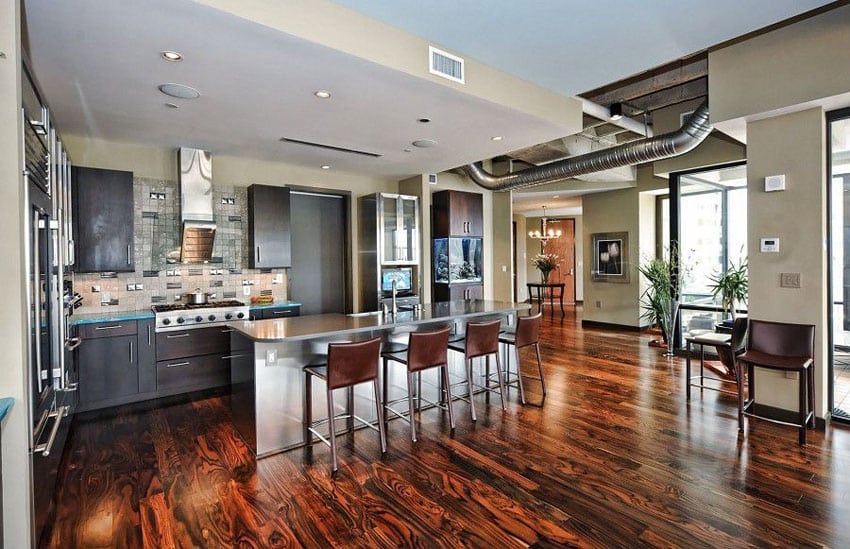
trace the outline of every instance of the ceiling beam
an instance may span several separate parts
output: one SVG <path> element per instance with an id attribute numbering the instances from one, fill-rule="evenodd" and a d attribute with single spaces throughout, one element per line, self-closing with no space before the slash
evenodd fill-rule
<path id="1" fill-rule="evenodd" d="M 652 94 L 690 82 L 708 75 L 708 67 L 707 56 L 702 56 L 688 60 L 678 61 L 653 70 L 645 72 L 623 81 L 587 92 L 581 96 L 603 105 L 609 105 L 614 102 L 623 101 L 633 102 L 637 98 Z"/>
<path id="2" fill-rule="evenodd" d="M 630 100 L 629 103 L 635 107 L 647 111 L 652 111 L 679 103 L 706 96 L 708 92 L 707 83 L 707 76 L 672 88 L 666 89 L 649 94 Z"/>

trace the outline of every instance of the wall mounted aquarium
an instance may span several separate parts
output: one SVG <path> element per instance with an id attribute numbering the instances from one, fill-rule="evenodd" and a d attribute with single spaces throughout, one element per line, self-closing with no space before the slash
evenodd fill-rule
<path id="1" fill-rule="evenodd" d="M 482 282 L 483 250 L 483 238 L 457 238 L 449 238 L 433 239 L 434 281 L 437 283 Z"/>

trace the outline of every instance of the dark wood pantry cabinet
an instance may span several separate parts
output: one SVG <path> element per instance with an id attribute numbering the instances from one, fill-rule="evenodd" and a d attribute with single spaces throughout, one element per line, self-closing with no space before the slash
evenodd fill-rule
<path id="1" fill-rule="evenodd" d="M 290 190 L 285 187 L 278 187 L 262 185 L 250 185 L 248 189 L 249 268 L 278 268 L 291 266 L 290 205 Z"/>
<path id="2" fill-rule="evenodd" d="M 134 256 L 134 213 L 133 172 L 81 167 L 74 167 L 72 171 L 73 203 L 76 240 L 74 269 L 78 272 L 131 272 L 135 271 Z"/>
<path id="3" fill-rule="evenodd" d="M 483 198 L 481 194 L 448 190 L 434 193 L 432 197 L 432 231 L 433 299 L 438 302 L 443 301 L 468 300 L 483 299 L 483 235 L 484 231 L 483 206 Z"/>

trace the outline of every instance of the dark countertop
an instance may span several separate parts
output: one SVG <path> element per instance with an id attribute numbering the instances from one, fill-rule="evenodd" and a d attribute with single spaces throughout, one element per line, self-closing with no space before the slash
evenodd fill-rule
<path id="1" fill-rule="evenodd" d="M 8 413 L 12 407 L 14 403 L 14 399 L 9 397 L 4 398 L 0 398 L 0 421 L 2 421 Z"/>
<path id="2" fill-rule="evenodd" d="M 347 315 L 341 314 L 326 314 L 254 321 L 233 322 L 231 326 L 256 342 L 278 342 L 304 340 L 320 337 L 336 336 L 380 329 L 389 329 L 400 326 L 422 324 L 481 316 L 502 314 L 531 308 L 528 303 L 518 303 L 475 300 L 423 304 L 421 311 L 415 312 L 411 311 L 399 312 L 396 318 L 386 318 L 379 312 Z"/>

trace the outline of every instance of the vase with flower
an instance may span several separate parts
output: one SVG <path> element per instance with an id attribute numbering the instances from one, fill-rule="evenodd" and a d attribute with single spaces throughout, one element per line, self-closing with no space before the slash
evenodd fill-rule
<path id="1" fill-rule="evenodd" d="M 555 254 L 546 254 L 540 253 L 532 259 L 532 264 L 541 272 L 542 282 L 548 284 L 550 273 L 554 270 L 558 268 L 559 257 Z"/>

